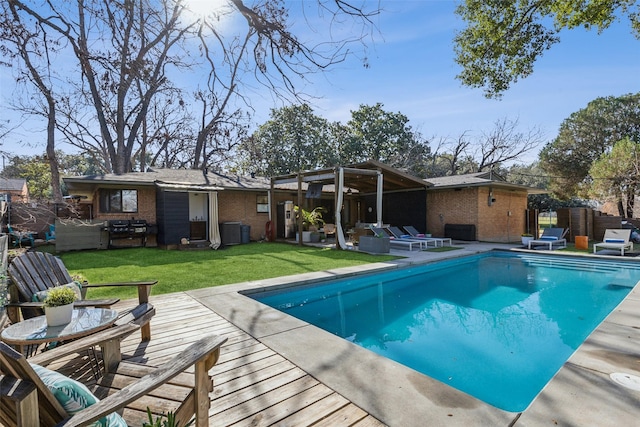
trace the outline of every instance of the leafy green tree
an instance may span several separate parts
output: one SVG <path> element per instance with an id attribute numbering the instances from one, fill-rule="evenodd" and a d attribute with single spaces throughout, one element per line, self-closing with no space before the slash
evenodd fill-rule
<path id="1" fill-rule="evenodd" d="M 385 111 L 381 102 L 373 106 L 360 105 L 359 109 L 351 112 L 352 118 L 347 123 L 348 137 L 344 152 L 352 155 L 351 159 L 344 155 L 343 160 L 351 160 L 346 163 L 359 162 L 370 160 L 376 160 L 397 168 L 405 169 L 419 176 L 424 176 L 427 168 L 428 158 L 430 151 L 428 146 L 421 138 L 408 124 L 409 120 L 404 114 Z"/>
<path id="2" fill-rule="evenodd" d="M 330 133 L 330 126 L 327 120 L 315 115 L 308 105 L 304 104 L 271 110 L 269 121 L 259 127 L 257 131 L 242 143 L 239 150 L 239 169 L 252 172 L 265 176 L 273 176 L 324 167 L 335 160 L 330 155 L 332 151 L 328 142 L 331 138 Z"/>
<path id="3" fill-rule="evenodd" d="M 636 142 L 640 141 L 640 93 L 626 95 L 619 97 L 602 97 L 590 102 L 587 107 L 574 113 L 561 124 L 557 138 L 545 146 L 540 153 L 540 159 L 542 167 L 551 177 L 549 188 L 559 199 L 568 199 L 575 196 L 587 197 L 591 182 L 588 175 L 592 164 L 603 154 L 610 150 L 615 143 L 625 138 L 629 138 Z"/>
<path id="4" fill-rule="evenodd" d="M 26 156 L 16 156 L 10 157 L 8 163 L 0 173 L 0 176 L 7 178 L 23 178 L 27 181 L 27 185 L 31 199 L 48 200 L 53 198 L 51 168 L 46 154 L 42 155 Z M 56 155 L 59 166 L 58 176 L 66 176 L 89 175 L 97 174 L 101 172 L 99 167 L 94 160 L 86 156 L 78 154 L 66 154 L 61 151 L 57 150 Z"/>
<path id="5" fill-rule="evenodd" d="M 6 178 L 23 178 L 26 180 L 30 198 L 40 200 L 51 199 L 52 195 L 51 176 L 51 171 L 46 156 L 15 156 L 9 159 L 9 163 L 2 171 L 1 175 Z"/>
<path id="6" fill-rule="evenodd" d="M 457 7 L 456 12 L 467 23 L 467 27 L 458 33 L 455 38 L 456 61 L 464 70 L 457 76 L 466 86 L 484 88 L 486 97 L 498 97 L 520 78 L 524 78 L 532 74 L 535 61 L 547 50 L 560 41 L 559 33 L 564 29 L 587 28 L 601 32 L 625 15 L 631 23 L 633 32 L 640 38 L 640 13 L 638 13 L 636 0 L 571 1 L 565 0 L 466 0 Z"/>
<path id="7" fill-rule="evenodd" d="M 620 216 L 624 217 L 633 218 L 635 196 L 636 196 L 640 182 L 640 143 L 625 138 L 614 145 L 610 152 L 602 154 L 591 166 L 589 173 L 593 182 L 590 188 L 590 193 L 594 198 L 616 201 Z"/>

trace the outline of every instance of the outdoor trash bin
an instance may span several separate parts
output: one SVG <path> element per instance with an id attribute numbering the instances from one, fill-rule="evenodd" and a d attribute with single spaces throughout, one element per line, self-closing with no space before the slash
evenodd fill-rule
<path id="1" fill-rule="evenodd" d="M 241 228 L 241 243 L 244 244 L 250 243 L 250 226 L 248 225 L 242 225 Z"/>

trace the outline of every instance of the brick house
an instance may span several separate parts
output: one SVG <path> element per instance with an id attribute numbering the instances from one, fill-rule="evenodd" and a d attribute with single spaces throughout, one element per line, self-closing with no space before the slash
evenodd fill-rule
<path id="1" fill-rule="evenodd" d="M 143 220 L 150 224 L 152 232 L 147 241 L 148 246 L 177 247 L 186 241 L 221 242 L 225 244 L 238 239 L 238 227 L 248 227 L 251 240 L 262 240 L 270 229 L 276 239 L 294 237 L 283 232 L 285 219 L 291 220 L 293 205 L 301 204 L 307 210 L 321 205 L 326 208 L 325 222 L 334 222 L 336 201 L 334 182 L 335 169 L 312 171 L 281 177 L 231 176 L 205 170 L 150 169 L 150 171 L 64 178 L 68 191 L 83 209 L 79 209 L 95 227 L 93 240 L 84 247 L 77 247 L 77 235 L 72 247 L 64 247 L 64 232 L 58 233 L 57 250 L 103 247 L 112 239 L 104 233 L 106 224 L 114 220 Z M 494 174 L 480 173 L 422 180 L 378 162 L 371 161 L 349 167 L 342 200 L 341 223 L 345 229 L 360 223 L 374 223 L 378 219 L 375 171 L 384 177 L 382 188 L 382 222 L 394 225 L 413 225 L 421 231 L 457 239 L 502 242 L 518 241 L 525 228 L 525 212 L 527 205 L 527 194 L 535 189 L 508 183 Z M 312 184 L 321 184 L 318 194 L 309 197 L 308 191 Z M 86 227 L 80 230 L 84 236 L 89 234 Z"/>
<path id="2" fill-rule="evenodd" d="M 263 238 L 265 225 L 268 220 L 268 194 L 271 182 L 267 178 L 226 175 L 206 170 L 168 169 L 148 169 L 150 171 L 64 178 L 68 191 L 82 208 L 78 211 L 87 212 L 89 217 L 84 219 L 103 226 L 112 220 L 143 220 L 151 225 L 147 245 L 173 248 L 186 241 L 213 241 L 215 232 L 210 226 L 216 224 L 234 223 L 234 233 L 237 225 L 249 226 L 251 240 Z M 103 235 L 99 240 L 103 242 L 110 238 Z M 64 233 L 58 233 L 60 239 Z"/>
<path id="3" fill-rule="evenodd" d="M 29 202 L 29 194 L 26 180 L 21 178 L 16 179 L 0 178 L 0 200 L 7 202 L 22 202 L 26 203 Z"/>

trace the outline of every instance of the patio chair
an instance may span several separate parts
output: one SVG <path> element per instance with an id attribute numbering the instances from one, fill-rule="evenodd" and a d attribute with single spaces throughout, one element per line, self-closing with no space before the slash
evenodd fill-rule
<path id="1" fill-rule="evenodd" d="M 335 238 L 336 230 L 336 225 L 331 223 L 325 223 L 323 227 L 325 236 L 328 237 L 330 236 L 328 235 L 333 235 Z"/>
<path id="2" fill-rule="evenodd" d="M 181 426 L 195 416 L 195 426 L 209 426 L 210 393 L 214 385 L 208 372 L 217 362 L 221 346 L 227 339 L 213 335 L 202 338 L 158 368 L 115 359 L 105 366 L 105 373 L 97 383 L 87 386 L 41 366 L 67 355 L 72 346 L 77 352 L 99 344 L 104 352 L 120 355 L 120 340 L 136 330 L 136 325 L 127 323 L 46 352 L 27 361 L 24 356 L 4 343 L 0 343 L 0 399 L 2 406 L 0 413 L 0 423 L 7 426 L 25 427 L 38 426 L 81 426 L 106 418 L 112 421 L 120 421 L 120 415 L 129 426 L 140 426 L 144 421 L 148 421 L 147 408 L 155 417 L 172 411 Z M 192 371 L 191 366 L 195 366 L 195 373 L 189 374 L 186 370 Z"/>
<path id="3" fill-rule="evenodd" d="M 437 247 L 437 243 L 436 240 L 428 238 L 423 238 L 415 237 L 409 234 L 403 233 L 399 227 L 393 226 L 389 226 L 384 228 L 394 237 L 398 239 L 405 239 L 415 241 L 423 242 L 425 248 L 428 248 L 430 244 L 434 247 Z"/>
<path id="4" fill-rule="evenodd" d="M 377 237 L 378 236 L 390 237 L 390 246 L 398 248 L 408 249 L 411 252 L 416 245 L 419 249 L 423 249 L 423 242 L 415 240 L 403 239 L 396 238 L 389 232 L 382 228 L 374 227 L 370 227 Z"/>
<path id="5" fill-rule="evenodd" d="M 421 233 L 414 227 L 410 225 L 406 225 L 402 228 L 413 238 L 420 239 L 431 240 L 436 242 L 435 246 L 437 247 L 438 245 L 442 247 L 446 245 L 448 246 L 452 246 L 452 239 L 447 237 L 428 237 Z"/>
<path id="6" fill-rule="evenodd" d="M 603 239 L 603 242 L 593 244 L 593 252 L 595 255 L 598 249 L 611 249 L 620 251 L 621 256 L 624 256 L 625 250 L 629 251 L 633 251 L 633 242 L 630 240 L 632 229 L 606 229 Z"/>
<path id="7" fill-rule="evenodd" d="M 35 247 L 35 238 L 31 232 L 22 232 L 14 230 L 11 225 L 7 225 L 8 233 L 12 237 L 13 241 L 13 247 L 22 247 L 22 243 L 28 243 L 31 247 Z"/>
<path id="8" fill-rule="evenodd" d="M 7 315 L 11 322 L 16 324 L 20 319 L 20 314 L 25 319 L 43 314 L 41 301 L 45 295 L 48 289 L 59 286 L 73 286 L 74 281 L 68 272 L 61 259 L 51 254 L 42 252 L 27 252 L 13 260 L 7 269 L 11 280 L 9 288 L 10 302 L 6 305 Z M 97 284 L 81 283 L 81 290 L 82 299 L 74 303 L 74 307 L 109 307 L 117 303 L 119 299 L 107 299 L 85 300 L 87 288 L 104 287 L 136 286 L 138 290 L 138 304 L 148 303 L 151 288 L 158 281 L 141 281 L 139 282 L 128 282 Z M 150 324 L 146 324 L 141 331 L 143 340 L 148 341 L 151 336 Z M 34 295 L 42 297 L 34 299 Z"/>
<path id="9" fill-rule="evenodd" d="M 527 248 L 530 249 L 534 248 L 537 246 L 547 246 L 549 250 L 553 250 L 555 247 L 560 248 L 566 248 L 567 244 L 565 237 L 568 231 L 568 229 L 557 227 L 553 227 L 544 229 L 543 234 L 537 239 L 533 239 L 527 242 Z"/>
<path id="10" fill-rule="evenodd" d="M 56 239 L 55 229 L 55 225 L 54 224 L 50 224 L 49 227 L 49 231 L 45 232 L 45 241 L 48 242 Z"/>

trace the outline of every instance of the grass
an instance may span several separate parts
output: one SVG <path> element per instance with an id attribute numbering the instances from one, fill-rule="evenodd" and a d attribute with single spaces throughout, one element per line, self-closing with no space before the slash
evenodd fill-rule
<path id="1" fill-rule="evenodd" d="M 446 252 L 454 250 L 462 249 L 462 247 L 448 246 L 440 246 L 442 247 L 437 247 L 433 248 L 425 249 L 422 251 L 431 252 Z"/>
<path id="2" fill-rule="evenodd" d="M 153 287 L 152 295 L 156 295 L 235 283 L 365 264 L 390 260 L 399 258 L 391 255 L 372 255 L 359 252 L 296 246 L 282 243 L 253 243 L 233 246 L 222 250 L 188 251 L 165 250 L 154 248 L 140 248 L 70 252 L 59 255 L 72 276 L 79 276 L 90 283 L 126 282 L 140 280 L 158 280 L 158 284 Z M 91 289 L 88 294 L 88 298 L 117 297 L 123 299 L 136 298 L 136 288 L 113 288 Z"/>

